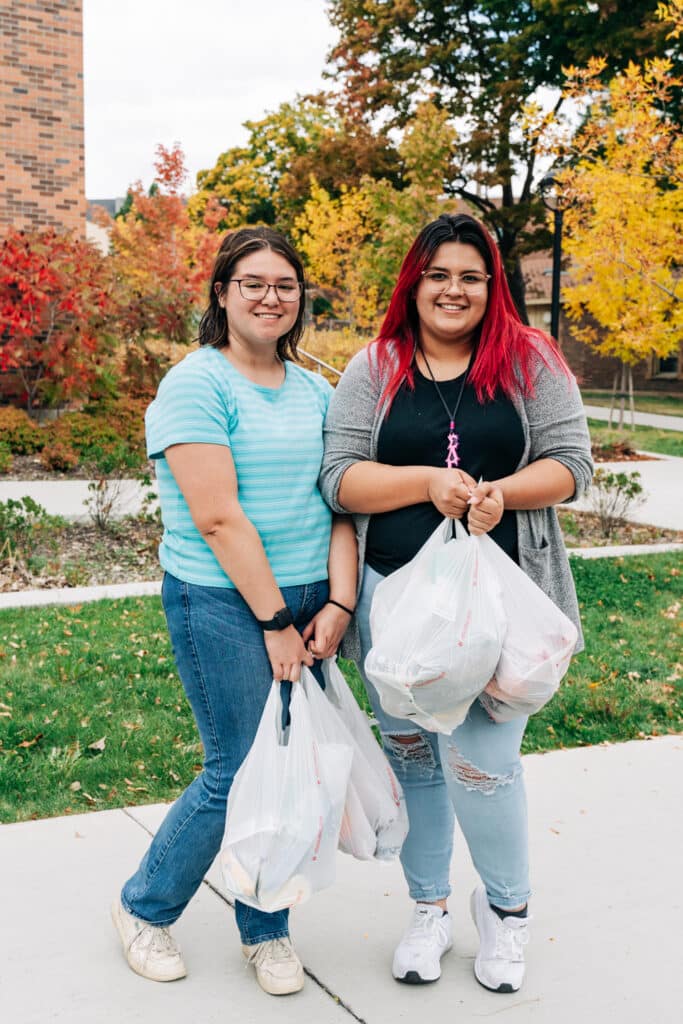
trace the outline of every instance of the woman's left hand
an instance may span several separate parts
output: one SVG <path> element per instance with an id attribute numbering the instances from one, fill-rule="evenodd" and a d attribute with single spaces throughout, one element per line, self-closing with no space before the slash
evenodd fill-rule
<path id="1" fill-rule="evenodd" d="M 495 483 L 482 481 L 472 490 L 469 502 L 469 510 L 467 520 L 469 532 L 475 536 L 490 532 L 501 520 L 504 509 L 504 501 L 501 489 Z"/>
<path id="2" fill-rule="evenodd" d="M 315 658 L 320 659 L 331 657 L 337 650 L 350 621 L 350 617 L 348 613 L 332 604 L 326 604 L 314 617 L 303 630 L 302 637 L 308 649 Z"/>

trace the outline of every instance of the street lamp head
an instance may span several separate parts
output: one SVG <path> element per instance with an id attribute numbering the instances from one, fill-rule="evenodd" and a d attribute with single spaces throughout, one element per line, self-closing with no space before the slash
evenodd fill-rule
<path id="1" fill-rule="evenodd" d="M 551 174 L 547 174 L 541 180 L 539 184 L 539 191 L 543 202 L 546 208 L 554 213 L 565 209 L 569 203 L 569 198 L 566 192 L 564 192 L 561 184 L 555 176 Z"/>

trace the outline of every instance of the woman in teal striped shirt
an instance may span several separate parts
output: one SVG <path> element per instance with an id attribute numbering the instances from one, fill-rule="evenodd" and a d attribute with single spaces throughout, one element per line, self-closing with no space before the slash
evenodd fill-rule
<path id="1" fill-rule="evenodd" d="M 322 428 L 332 389 L 327 381 L 294 362 L 303 328 L 304 278 L 302 262 L 287 240 L 269 228 L 248 228 L 230 234 L 221 246 L 211 278 L 209 304 L 200 325 L 200 346 L 167 373 L 146 415 L 147 453 L 155 460 L 164 530 L 159 552 L 164 574 L 162 598 L 179 674 L 195 716 L 205 752 L 203 770 L 170 809 L 135 874 L 126 883 L 111 911 L 131 969 L 157 982 L 175 980 L 187 974 L 181 953 L 168 929 L 180 916 L 218 852 L 224 829 L 227 796 L 235 774 L 250 748 L 273 678 L 288 687 L 299 679 L 301 667 L 335 652 L 353 611 L 356 593 L 356 545 L 353 527 L 345 518 L 333 518 L 317 487 L 323 451 Z M 288 994 L 303 987 L 303 969 L 289 939 L 287 910 L 267 913 L 237 903 L 235 912 L 245 955 L 254 965 L 260 986 L 271 994 Z"/>

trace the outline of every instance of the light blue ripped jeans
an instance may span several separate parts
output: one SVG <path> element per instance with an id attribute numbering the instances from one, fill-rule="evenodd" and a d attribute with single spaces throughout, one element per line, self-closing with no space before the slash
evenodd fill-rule
<path id="1" fill-rule="evenodd" d="M 475 867 L 485 887 L 490 903 L 502 909 L 514 909 L 528 902 L 529 894 L 527 809 L 520 750 L 527 719 L 522 717 L 507 723 L 494 723 L 477 700 L 473 704 L 465 721 L 449 736 L 431 733 L 406 720 L 392 717 L 383 712 L 377 692 L 358 665 L 381 732 L 385 752 L 404 789 L 410 828 L 400 857 L 412 899 L 434 902 L 450 895 L 449 877 L 455 815 L 466 840 Z M 371 647 L 369 616 L 373 593 L 382 576 L 366 565 L 357 614 L 361 638 L 362 662 Z"/>

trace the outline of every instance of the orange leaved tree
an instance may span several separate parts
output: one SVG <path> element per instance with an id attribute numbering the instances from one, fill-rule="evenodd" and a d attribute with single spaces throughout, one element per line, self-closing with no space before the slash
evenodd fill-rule
<path id="1" fill-rule="evenodd" d="M 182 149 L 177 143 L 172 149 L 157 145 L 154 183 L 147 194 L 139 181 L 131 188 L 126 213 L 115 219 L 105 218 L 110 234 L 111 258 L 117 285 L 117 321 L 125 346 L 125 366 L 134 388 L 144 392 L 155 385 L 164 369 L 159 343 L 189 344 L 195 336 L 202 305 L 206 300 L 209 275 L 220 241 L 216 229 L 222 211 L 215 200 L 208 201 L 201 224 L 191 222 L 181 189 L 187 176 Z"/>

